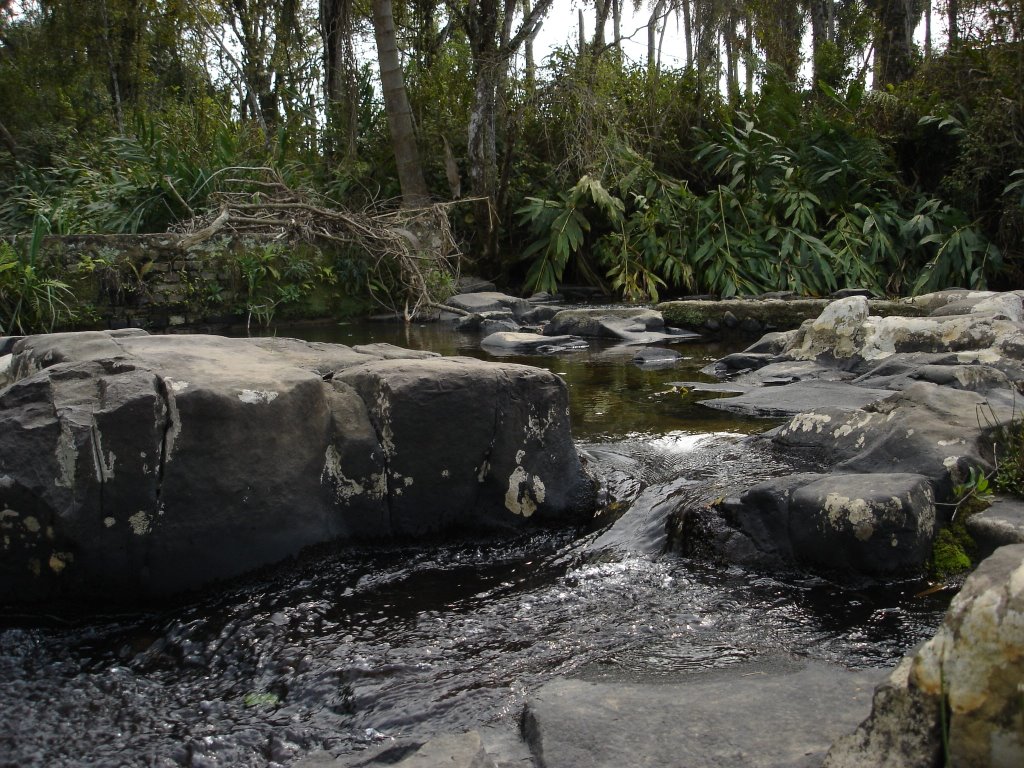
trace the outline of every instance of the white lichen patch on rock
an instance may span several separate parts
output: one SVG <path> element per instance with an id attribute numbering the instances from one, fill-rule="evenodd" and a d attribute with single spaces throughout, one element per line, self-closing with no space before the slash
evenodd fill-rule
<path id="1" fill-rule="evenodd" d="M 29 533 L 37 534 L 41 531 L 41 526 L 38 520 L 33 516 L 26 516 L 22 522 L 24 527 Z"/>
<path id="2" fill-rule="evenodd" d="M 394 441 L 394 434 L 391 421 L 391 405 L 390 400 L 383 386 L 378 391 L 374 410 L 377 417 L 380 445 L 386 457 L 391 458 L 395 456 L 396 452 Z"/>
<path id="3" fill-rule="evenodd" d="M 867 541 L 874 534 L 877 517 L 870 503 L 863 499 L 852 499 L 835 493 L 831 493 L 826 496 L 824 504 L 824 510 L 832 527 L 840 531 L 847 521 L 852 528 L 855 536 L 859 541 Z"/>
<path id="4" fill-rule="evenodd" d="M 94 422 L 91 430 L 93 455 L 94 472 L 97 482 L 103 483 L 114 478 L 114 471 L 116 460 L 116 456 L 111 450 L 104 456 L 102 441 L 102 435 Z"/>
<path id="5" fill-rule="evenodd" d="M 139 511 L 129 517 L 128 522 L 132 530 L 135 535 L 144 535 L 150 533 L 152 529 L 152 519 L 150 515 L 144 511 Z"/>
<path id="6" fill-rule="evenodd" d="M 115 518 L 111 516 L 108 516 L 103 519 L 103 523 L 106 528 L 110 528 L 114 526 L 116 522 Z"/>
<path id="7" fill-rule="evenodd" d="M 68 552 L 54 552 L 49 559 L 48 565 L 55 574 L 59 574 L 63 572 L 67 566 L 74 561 L 74 557 L 72 553 Z"/>
<path id="8" fill-rule="evenodd" d="M 171 461 L 176 440 L 182 429 L 182 424 L 175 396 L 174 382 L 169 379 L 165 379 L 166 403 L 167 413 L 158 415 L 157 426 L 158 431 L 164 427 L 161 419 L 166 418 L 166 428 L 164 432 L 164 441 L 163 448 L 164 462 Z"/>
<path id="9" fill-rule="evenodd" d="M 55 456 L 59 474 L 53 481 L 56 486 L 70 489 L 74 486 L 77 458 L 78 452 L 71 429 L 66 420 L 60 419 L 60 433 L 57 443 Z"/>
<path id="10" fill-rule="evenodd" d="M 333 486 L 336 500 L 340 502 L 348 501 L 357 496 L 365 494 L 371 498 L 378 499 L 382 498 L 386 492 L 386 479 L 383 472 L 371 476 L 367 485 L 346 476 L 343 470 L 341 457 L 335 446 L 329 445 L 325 453 L 325 463 L 320 478 L 321 483 L 329 480 Z"/>
<path id="11" fill-rule="evenodd" d="M 514 514 L 529 518 L 537 509 L 539 504 L 543 503 L 546 496 L 546 489 L 539 477 L 531 475 L 521 466 L 517 466 L 510 475 L 508 488 L 505 498 L 505 507 Z"/>
<path id="12" fill-rule="evenodd" d="M 813 432 L 821 433 L 825 425 L 832 421 L 832 417 L 827 414 L 809 413 L 797 414 L 782 430 L 784 433 L 807 432 Z"/>
<path id="13" fill-rule="evenodd" d="M 258 390 L 242 389 L 237 398 L 243 403 L 256 405 L 263 404 L 268 404 L 278 397 L 278 393 L 273 391 L 265 390 Z"/>
<path id="14" fill-rule="evenodd" d="M 174 380 L 167 377 L 165 380 L 169 389 L 177 394 L 185 391 L 191 384 L 187 381 Z"/>

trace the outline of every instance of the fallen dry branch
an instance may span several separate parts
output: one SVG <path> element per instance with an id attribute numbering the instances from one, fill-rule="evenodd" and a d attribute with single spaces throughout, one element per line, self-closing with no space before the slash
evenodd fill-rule
<path id="1" fill-rule="evenodd" d="M 342 208 L 318 196 L 290 188 L 279 178 L 253 180 L 230 179 L 225 182 L 228 191 L 219 191 L 212 196 L 217 212 L 191 218 L 177 227 L 182 248 L 192 248 L 215 236 L 226 234 L 343 247 L 365 261 L 369 277 L 367 287 L 373 297 L 390 311 L 403 314 L 408 321 L 423 310 L 442 308 L 459 276 L 461 255 L 449 224 L 449 208 L 466 200 L 414 208 L 354 211 Z"/>

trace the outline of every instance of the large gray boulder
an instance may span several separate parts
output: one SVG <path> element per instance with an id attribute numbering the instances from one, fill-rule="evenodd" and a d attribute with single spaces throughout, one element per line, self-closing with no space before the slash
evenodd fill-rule
<path id="1" fill-rule="evenodd" d="M 888 682 L 877 689 L 871 714 L 854 733 L 835 742 L 826 759 L 824 768 L 915 768 L 943 764 L 955 766 L 990 766 L 994 768 L 1016 768 L 1024 763 L 1024 736 L 1021 688 L 1024 672 L 1024 545 L 1012 545 L 997 550 L 970 575 L 953 601 L 937 634 L 901 664 Z"/>
<path id="2" fill-rule="evenodd" d="M 525 521 L 583 514 L 592 502 L 592 486 L 570 441 L 566 387 L 557 376 L 537 369 L 454 358 L 388 359 L 339 347 L 286 340 L 259 343 L 208 336 L 164 336 L 93 332 L 28 337 L 16 345 L 11 365 L 15 381 L 0 392 L 0 585 L 0 602 L 29 602 L 56 597 L 89 597 L 114 603 L 191 589 L 290 557 L 311 544 L 341 539 L 413 536 L 450 529 L 487 530 L 521 526 Z M 394 348 L 371 350 L 392 358 Z"/>

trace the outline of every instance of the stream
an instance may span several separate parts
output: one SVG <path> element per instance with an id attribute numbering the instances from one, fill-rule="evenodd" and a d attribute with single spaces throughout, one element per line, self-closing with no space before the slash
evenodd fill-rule
<path id="1" fill-rule="evenodd" d="M 676 556 L 593 557 L 584 550 L 600 528 L 539 530 L 501 541 L 478 539 L 377 547 L 327 546 L 274 569 L 144 613 L 81 616 L 7 615 L 0 617 L 0 766 L 287 766 L 311 751 L 351 752 L 380 741 L 485 728 L 514 735 L 526 697 L 547 679 L 585 669 L 608 669 L 625 679 L 668 679 L 691 670 L 725 666 L 779 651 L 861 667 L 891 667 L 905 651 L 933 634 L 949 602 L 949 593 L 915 598 L 927 583 L 910 581 L 853 589 L 805 574 L 767 574 L 701 564 Z M 574 437 L 593 471 L 621 490 L 687 477 L 696 494 L 708 499 L 788 469 L 782 461 L 747 448 L 743 437 L 773 426 L 704 408 L 669 382 L 700 378 L 699 368 L 737 348 L 721 343 L 677 345 L 683 359 L 669 369 L 642 370 L 630 362 L 635 349 L 592 342 L 591 350 L 553 357 L 503 357 L 507 361 L 542 366 L 560 375 L 569 387 Z M 479 348 L 479 338 L 440 326 L 340 325 L 287 330 L 309 340 L 356 344 L 374 341 L 492 359 Z"/>

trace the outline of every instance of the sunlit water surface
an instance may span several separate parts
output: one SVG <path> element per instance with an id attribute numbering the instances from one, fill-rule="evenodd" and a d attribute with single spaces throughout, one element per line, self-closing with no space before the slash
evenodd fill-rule
<path id="1" fill-rule="evenodd" d="M 697 669 L 726 666 L 779 650 L 859 667 L 886 666 L 935 630 L 949 596 L 914 597 L 923 584 L 906 582 L 851 591 L 807 575 L 766 575 L 690 562 L 675 556 L 596 558 L 584 552 L 599 530 L 560 529 L 535 532 L 506 541 L 466 540 L 377 548 L 328 547 L 255 577 L 150 613 L 72 618 L 7 614 L 0 635 L 0 766 L 140 765 L 247 766 L 287 765 L 312 750 L 351 751 L 392 737 L 423 737 L 485 726 L 513 733 L 528 693 L 553 676 L 587 668 L 631 679 L 666 679 Z M 683 360 L 669 369 L 642 370 L 630 363 L 634 349 L 595 344 L 590 351 L 555 357 L 503 358 L 548 368 L 563 377 L 569 387 L 575 436 L 592 469 L 620 491 L 684 477 L 696 498 L 709 499 L 788 469 L 783 460 L 745 445 L 743 436 L 771 426 L 706 409 L 668 382 L 699 378 L 698 370 L 736 345 L 679 345 Z M 487 358 L 476 337 L 436 326 L 340 325 L 287 331 L 307 339 L 354 344 L 375 341 Z"/>

